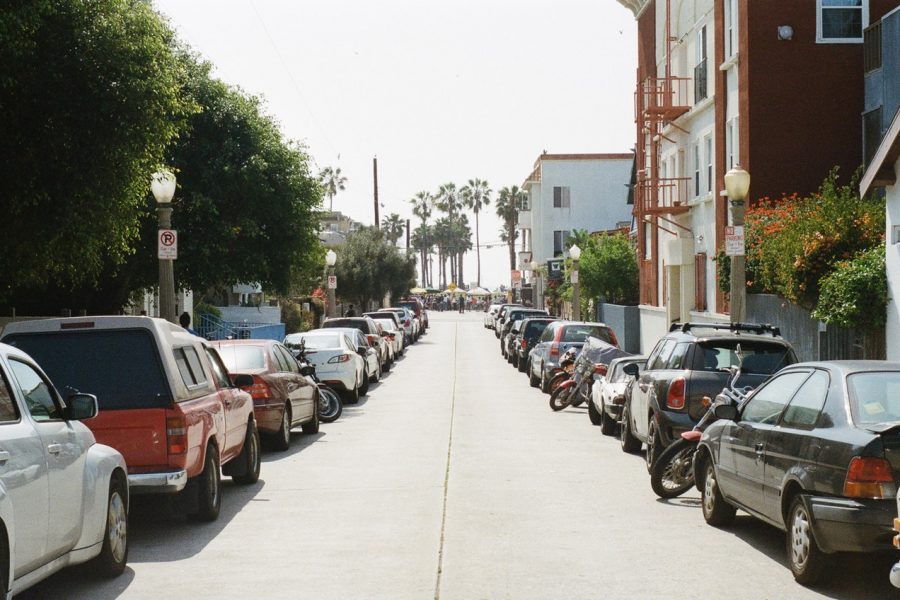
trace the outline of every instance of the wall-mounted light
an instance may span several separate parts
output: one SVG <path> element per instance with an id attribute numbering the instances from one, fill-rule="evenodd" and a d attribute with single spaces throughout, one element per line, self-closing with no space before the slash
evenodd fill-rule
<path id="1" fill-rule="evenodd" d="M 777 29 L 777 34 L 778 40 L 783 41 L 792 40 L 794 33 L 792 26 L 788 25 L 780 25 Z"/>

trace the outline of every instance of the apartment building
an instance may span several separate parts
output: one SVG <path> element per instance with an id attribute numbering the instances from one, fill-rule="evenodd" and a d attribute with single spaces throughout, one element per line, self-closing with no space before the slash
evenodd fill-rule
<path id="1" fill-rule="evenodd" d="M 726 297 L 719 290 L 714 259 L 722 247 L 729 215 L 722 177 L 737 163 L 751 173 L 750 206 L 760 197 L 813 193 L 834 165 L 846 179 L 862 164 L 863 60 L 863 30 L 899 3 L 894 0 L 616 0 L 634 13 L 638 28 L 636 110 L 636 152 L 635 211 L 641 279 L 642 347 L 647 348 L 676 320 L 728 320 Z"/>

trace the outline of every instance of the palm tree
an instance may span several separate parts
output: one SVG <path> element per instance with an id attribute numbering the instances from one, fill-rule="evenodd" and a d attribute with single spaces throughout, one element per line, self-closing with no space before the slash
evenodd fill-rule
<path id="1" fill-rule="evenodd" d="M 394 247 L 403 234 L 406 226 L 405 222 L 398 213 L 392 213 L 384 217 L 381 226 L 386 238 Z"/>
<path id="2" fill-rule="evenodd" d="M 471 232 L 466 214 L 460 214 L 452 222 L 452 238 L 453 248 L 457 264 L 457 282 L 462 288 L 465 280 L 463 270 L 463 259 L 466 252 L 472 249 Z"/>
<path id="3" fill-rule="evenodd" d="M 496 204 L 496 213 L 501 219 L 503 223 L 503 229 L 501 235 L 501 239 L 507 243 L 509 252 L 510 270 L 515 270 L 516 266 L 515 244 L 518 234 L 517 227 L 518 213 L 527 197 L 526 192 L 514 186 L 502 188 L 499 192 Z"/>
<path id="4" fill-rule="evenodd" d="M 346 177 L 342 175 L 340 167 L 335 168 L 329 167 L 325 167 L 321 172 L 319 176 L 319 180 L 329 198 L 329 211 L 332 211 L 333 203 L 333 198 L 337 192 L 345 190 Z"/>
<path id="5" fill-rule="evenodd" d="M 486 181 L 475 178 L 468 181 L 467 185 L 460 190 L 460 195 L 464 205 L 472 209 L 475 215 L 476 223 L 476 238 L 477 272 L 476 285 L 480 288 L 480 238 L 479 215 L 481 208 L 490 204 L 490 196 L 492 191 L 489 187 Z"/>
<path id="6" fill-rule="evenodd" d="M 460 207 L 459 194 L 455 184 L 451 182 L 441 185 L 434 199 L 437 207 L 451 218 L 455 217 Z"/>
<path id="7" fill-rule="evenodd" d="M 421 228 L 426 238 L 422 241 L 420 247 L 421 269 L 423 281 L 423 287 L 427 287 L 426 282 L 431 280 L 428 265 L 428 257 L 431 247 L 427 237 L 431 232 L 428 226 L 428 219 L 431 215 L 434 204 L 434 198 L 428 191 L 420 191 L 409 202 L 413 207 L 413 214 L 421 219 Z"/>
<path id="8" fill-rule="evenodd" d="M 418 251 L 422 260 L 422 287 L 429 287 L 429 283 L 426 259 L 426 257 L 430 252 L 433 238 L 432 227 L 426 224 L 422 224 L 413 231 L 411 238 L 411 244 L 413 248 Z"/>

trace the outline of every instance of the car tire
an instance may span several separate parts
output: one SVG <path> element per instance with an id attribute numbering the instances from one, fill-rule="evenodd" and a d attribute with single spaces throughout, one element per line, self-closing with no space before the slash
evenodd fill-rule
<path id="1" fill-rule="evenodd" d="M 645 456 L 645 460 L 648 473 L 652 471 L 652 467 L 660 452 L 664 450 L 659 428 L 655 414 L 651 413 L 648 420 L 648 427 L 647 450 Z"/>
<path id="2" fill-rule="evenodd" d="M 789 566 L 796 581 L 803 585 L 812 585 L 822 582 L 829 572 L 831 563 L 831 556 L 822 552 L 819 548 L 814 535 L 811 516 L 799 493 L 793 499 L 790 505 L 786 522 L 786 539 L 787 555 Z"/>
<path id="3" fill-rule="evenodd" d="M 703 516 L 706 522 L 712 526 L 719 527 L 729 524 L 734 520 L 737 509 L 726 501 L 719 490 L 714 467 L 708 456 L 703 459 L 701 474 L 703 478 L 700 486 L 702 494 L 701 505 Z"/>
<path id="4" fill-rule="evenodd" d="M 345 392 L 346 402 L 349 404 L 354 404 L 358 403 L 360 398 L 359 389 L 359 382 L 357 381 L 352 389 Z"/>
<path id="5" fill-rule="evenodd" d="M 128 490 L 124 477 L 117 472 L 110 480 L 107 515 L 105 523 L 103 541 L 100 554 L 90 562 L 90 572 L 105 578 L 115 577 L 124 572 L 127 563 L 128 553 L 128 508 L 127 504 Z"/>
<path id="6" fill-rule="evenodd" d="M 631 431 L 629 414 L 628 414 L 627 405 L 623 410 L 622 422 L 620 428 L 620 443 L 622 451 L 626 453 L 634 454 L 640 451 L 642 443 L 640 441 Z"/>
<path id="7" fill-rule="evenodd" d="M 517 368 L 519 372 L 524 373 L 526 372 L 528 367 L 527 362 L 524 358 L 519 357 L 517 353 L 516 365 L 516 369 Z"/>
<path id="8" fill-rule="evenodd" d="M 527 369 L 527 373 L 529 378 L 529 382 L 530 386 L 534 388 L 539 387 L 540 383 L 540 379 L 534 375 L 533 370 L 533 366 L 530 360 L 529 360 Z"/>
<path id="9" fill-rule="evenodd" d="M 540 378 L 540 388 L 541 392 L 546 394 L 549 393 L 549 381 L 546 380 L 545 373 L 542 367 Z"/>
<path id="10" fill-rule="evenodd" d="M 259 434 L 254 420 L 249 421 L 244 443 L 240 454 L 234 459 L 237 465 L 243 464 L 243 473 L 238 475 L 232 475 L 232 480 L 236 483 L 242 485 L 251 485 L 258 481 L 261 468 L 260 443 Z"/>
<path id="11" fill-rule="evenodd" d="M 290 403 L 285 403 L 280 428 L 272 438 L 271 443 L 272 448 L 277 451 L 285 451 L 289 448 L 291 439 L 290 433 L 292 422 L 292 416 Z"/>
<path id="12" fill-rule="evenodd" d="M 391 368 L 394 362 L 394 358 L 392 357 L 385 363 L 382 369 L 382 373 L 390 371 Z"/>
<path id="13" fill-rule="evenodd" d="M 358 388 L 358 395 L 361 397 L 367 395 L 370 385 L 370 376 L 366 367 L 363 378 Z"/>
<path id="14" fill-rule="evenodd" d="M 303 433 L 307 435 L 313 435 L 318 433 L 320 428 L 319 407 L 318 396 L 314 403 L 314 413 L 312 419 L 301 426 Z"/>
<path id="15" fill-rule="evenodd" d="M 601 433 L 606 436 L 613 436 L 617 433 L 618 423 L 605 411 L 605 405 L 601 403 L 601 409 L 599 410 L 600 416 L 600 423 Z"/>
<path id="16" fill-rule="evenodd" d="M 214 445 L 208 444 L 206 451 L 206 456 L 204 462 L 204 469 L 198 477 L 197 495 L 198 503 L 197 511 L 189 515 L 193 520 L 211 522 L 217 519 L 220 511 L 221 501 L 221 477 L 218 453 Z"/>
<path id="17" fill-rule="evenodd" d="M 601 425 L 602 419 L 602 414 L 597 410 L 592 399 L 587 403 L 588 405 L 588 414 L 590 421 L 592 425 Z"/>
<path id="18" fill-rule="evenodd" d="M 376 368 L 375 372 L 368 378 L 368 382 L 373 383 L 378 383 L 380 380 L 382 371 L 382 367 L 379 363 Z M 368 393 L 368 385 L 365 392 Z"/>

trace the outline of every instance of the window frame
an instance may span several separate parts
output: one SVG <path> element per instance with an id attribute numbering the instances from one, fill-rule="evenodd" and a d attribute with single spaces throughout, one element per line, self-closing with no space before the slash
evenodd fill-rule
<path id="1" fill-rule="evenodd" d="M 570 186 L 553 186 L 553 208 L 569 208 L 571 203 L 570 194 Z"/>
<path id="2" fill-rule="evenodd" d="M 725 60 L 733 58 L 738 52 L 736 35 L 738 31 L 737 8 L 737 4 L 736 0 L 723 0 L 724 4 L 725 37 L 724 42 Z"/>
<path id="3" fill-rule="evenodd" d="M 860 0 L 861 4 L 859 7 L 849 6 L 823 6 L 823 0 L 816 0 L 816 44 L 861 44 L 864 40 L 864 31 L 869 25 L 869 0 Z M 855 10 L 858 9 L 861 11 L 860 34 L 858 38 L 838 38 L 824 37 L 823 33 L 824 19 L 824 11 L 833 10 Z"/>
<path id="4" fill-rule="evenodd" d="M 692 145 L 692 155 L 694 170 L 693 182 L 694 184 L 694 198 L 700 198 L 701 181 L 701 161 L 700 146 L 699 142 L 694 142 Z"/>
<path id="5" fill-rule="evenodd" d="M 805 383 L 812 372 L 811 368 L 810 370 L 795 370 L 779 375 L 773 377 L 760 387 L 739 407 L 740 417 L 740 422 L 744 422 L 756 425 L 776 426 L 780 422 L 785 410 L 796 393 Z M 777 414 L 771 422 L 762 420 L 750 420 L 746 418 L 746 410 L 756 399 L 776 382 L 788 377 L 798 376 L 797 375 L 803 376 L 800 382 L 785 400 Z"/>
<path id="6" fill-rule="evenodd" d="M 65 405 L 49 378 L 35 365 L 18 357 L 8 357 L 8 361 L 10 366 L 10 383 L 15 382 L 14 388 L 21 394 L 23 403 L 31 419 L 36 423 L 57 422 L 61 422 L 65 421 Z M 30 408 L 22 385 L 13 367 L 16 363 L 22 365 L 32 370 L 45 385 L 55 408 L 59 416 L 55 417 L 48 414 L 48 418 L 37 418 Z M 21 412 L 20 418 L 17 422 L 21 421 Z M 11 423 L 14 421 L 9 421 L 5 423 Z"/>
<path id="7" fill-rule="evenodd" d="M 204 347 L 209 361 L 213 378 L 222 388 L 233 388 L 234 386 L 228 375 L 228 371 L 217 352 L 215 349 L 208 347 Z"/>
<path id="8" fill-rule="evenodd" d="M 816 428 L 826 405 L 831 383 L 831 377 L 828 371 L 821 369 L 813 369 L 807 378 L 794 393 L 783 410 L 778 421 L 778 425 L 786 428 L 806 431 L 810 431 Z M 811 424 L 791 422 L 787 420 L 788 413 L 803 388 L 810 384 L 817 375 L 823 375 L 826 379 L 825 393 L 821 398 L 821 402 L 818 408 L 815 419 Z"/>

